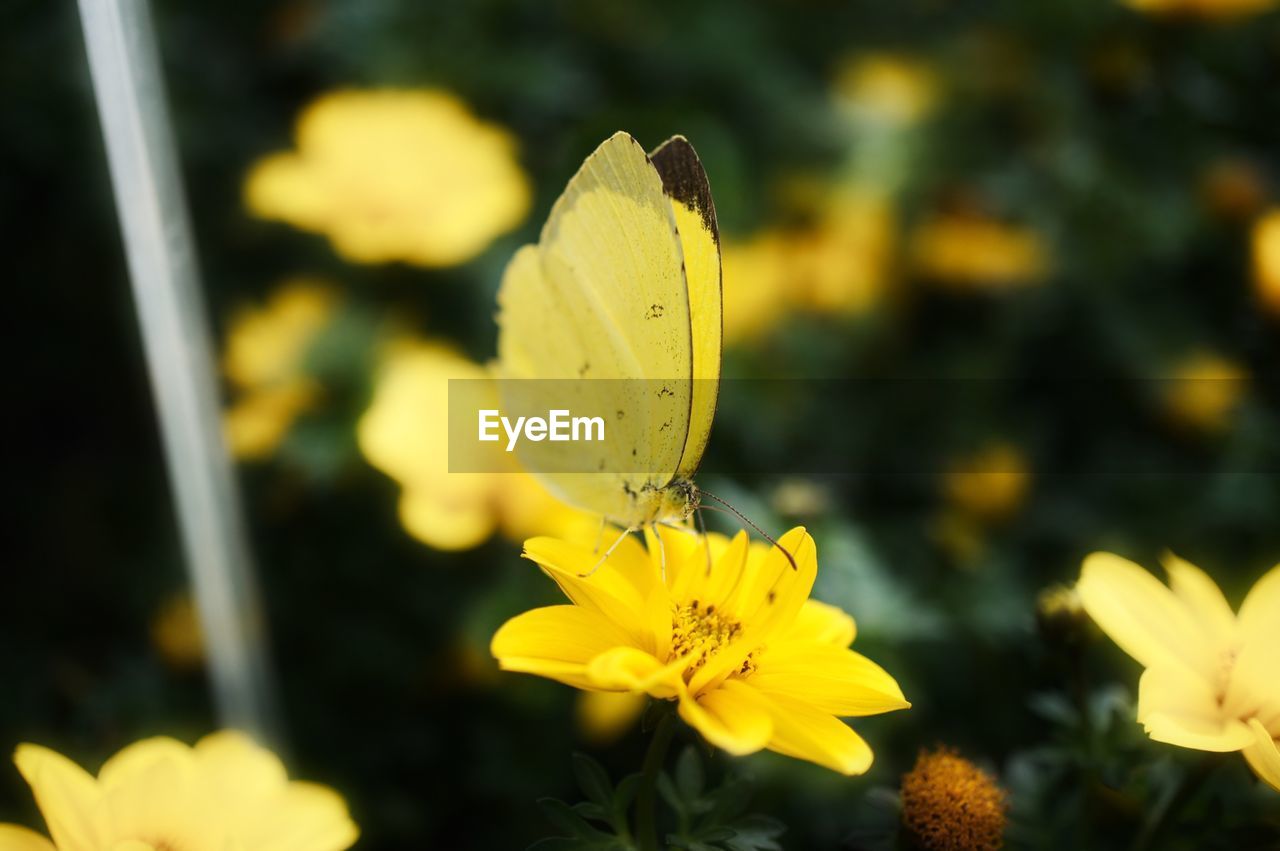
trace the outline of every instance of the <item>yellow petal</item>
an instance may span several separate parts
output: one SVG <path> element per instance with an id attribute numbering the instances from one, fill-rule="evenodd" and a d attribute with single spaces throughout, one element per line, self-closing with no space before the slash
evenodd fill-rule
<path id="1" fill-rule="evenodd" d="M 1145 670 L 1139 684 L 1138 719 L 1153 740 L 1192 749 L 1220 752 L 1238 751 L 1254 738 L 1244 724 L 1223 714 L 1218 704 L 1214 690 L 1208 683 L 1182 666 L 1167 666 Z"/>
<path id="2" fill-rule="evenodd" d="M 673 593 L 673 598 L 687 600 L 697 599 L 701 602 L 724 608 L 729 595 L 743 578 L 743 572 L 747 563 L 750 546 L 750 540 L 745 531 L 741 531 L 731 539 L 727 540 L 717 536 L 711 538 L 713 565 L 709 575 L 705 575 L 705 570 L 699 572 L 702 577 L 701 587 L 693 589 L 697 592 L 684 597 Z"/>
<path id="3" fill-rule="evenodd" d="M 774 725 L 774 733 L 767 747 L 785 755 L 813 762 L 846 775 L 864 774 L 872 764 L 873 756 L 869 746 L 856 732 L 834 716 L 798 701 L 776 695 L 766 695 Z"/>
<path id="4" fill-rule="evenodd" d="M 272 800 L 270 810 L 266 812 L 259 809 L 257 819 L 241 826 L 238 832 L 246 847 L 263 851 L 344 851 L 356 842 L 360 832 L 349 816 L 346 804 L 342 797 L 332 789 L 318 784 L 292 781 L 279 797 Z"/>
<path id="5" fill-rule="evenodd" d="M 56 851 L 55 847 L 47 838 L 24 827 L 10 824 L 0 824 L 0 851 Z"/>
<path id="6" fill-rule="evenodd" d="M 560 605 L 531 610 L 508 620 L 495 634 L 491 642 L 491 650 L 503 669 L 541 675 L 583 688 L 594 687 L 586 671 L 587 663 L 597 656 L 615 647 L 631 645 L 629 638 L 601 613 L 580 606 Z"/>
<path id="7" fill-rule="evenodd" d="M 34 744 L 21 744 L 16 751 L 13 760 L 31 788 L 54 843 L 60 851 L 98 851 L 101 845 L 97 826 L 91 817 L 101 797 L 93 778 L 73 762 L 52 750 Z"/>
<path id="8" fill-rule="evenodd" d="M 747 681 L 754 687 L 771 695 L 781 695 L 812 706 L 817 710 L 837 716 L 866 716 L 910 707 L 896 681 L 878 665 L 860 654 L 846 648 L 809 643 L 789 642 L 780 646 L 768 646 L 758 657 L 755 670 Z"/>
<path id="9" fill-rule="evenodd" d="M 661 583 L 655 583 L 649 592 L 646 602 L 647 621 L 653 637 L 653 655 L 660 659 L 668 659 L 671 653 L 673 637 L 673 607 L 671 598 L 665 586 Z"/>
<path id="10" fill-rule="evenodd" d="M 1274 789 L 1280 792 L 1280 751 L 1277 747 L 1277 743 L 1258 720 L 1250 719 L 1250 728 L 1255 737 L 1253 742 L 1242 751 L 1248 763 L 1258 777 Z"/>
<path id="11" fill-rule="evenodd" d="M 191 750 L 187 745 L 168 737 L 154 737 L 132 743 L 115 754 L 104 763 L 98 774 L 98 781 L 103 791 L 110 791 L 116 788 L 138 782 L 144 778 L 157 763 L 169 760 L 185 764 L 191 762 Z"/>
<path id="12" fill-rule="evenodd" d="M 266 798 L 278 794 L 287 787 L 288 780 L 284 765 L 274 753 L 258 745 L 246 734 L 231 729 L 208 734 L 196 744 L 193 750 L 193 758 L 204 784 L 221 804 L 223 809 L 233 808 L 237 811 L 243 811 L 253 807 Z"/>
<path id="13" fill-rule="evenodd" d="M 1093 553 L 1085 559 L 1077 588 L 1086 611 L 1105 633 L 1123 650 L 1147 668 L 1154 667 L 1184 666 L 1206 678 L 1212 678 L 1216 672 L 1214 649 L 1207 644 L 1205 632 L 1186 607 L 1170 590 L 1149 573 L 1132 562 L 1110 553 Z"/>
<path id="14" fill-rule="evenodd" d="M 1258 643 L 1272 648 L 1280 646 L 1280 565 L 1276 565 L 1255 583 L 1241 606 L 1238 618 L 1244 641 L 1249 644 Z"/>
<path id="15" fill-rule="evenodd" d="M 810 598 L 804 603 L 791 627 L 780 636 L 784 641 L 804 641 L 846 648 L 854 641 L 856 634 L 856 626 L 853 618 L 841 609 Z"/>
<path id="16" fill-rule="evenodd" d="M 1201 569 L 1170 552 L 1165 552 L 1161 560 L 1170 577 L 1170 587 L 1214 641 L 1224 646 L 1233 640 L 1236 630 L 1236 617 L 1225 597 L 1213 579 Z"/>
<path id="17" fill-rule="evenodd" d="M 111 830 L 115 837 L 176 835 L 178 831 L 204 831 L 191 824 L 196 817 L 193 804 L 204 797 L 194 782 L 194 763 L 190 747 L 171 738 L 155 737 L 131 744 L 109 759 L 99 772 L 99 784 L 104 796 L 104 809 L 111 813 Z"/>
<path id="18" fill-rule="evenodd" d="M 668 588 L 674 588 L 679 576 L 689 568 L 696 570 L 698 565 L 706 565 L 706 556 L 701 551 L 704 539 L 690 528 L 682 527 L 676 528 L 664 526 L 646 526 L 644 536 L 653 576 L 664 577 Z"/>
<path id="19" fill-rule="evenodd" d="M 771 548 L 757 569 L 749 569 L 742 582 L 725 604 L 750 631 L 764 638 L 791 626 L 811 591 L 817 569 L 816 547 L 812 538 L 803 527 L 796 527 L 785 534 L 778 540 L 778 546 Z M 795 563 L 794 568 L 782 550 L 790 554 Z"/>
<path id="20" fill-rule="evenodd" d="M 1280 636 L 1277 641 L 1265 642 L 1254 640 L 1244 642 L 1237 652 L 1222 702 L 1222 711 L 1230 717 L 1245 718 L 1258 717 L 1267 728 L 1280 730 Z"/>
<path id="21" fill-rule="evenodd" d="M 567 597 L 580 607 L 597 612 L 613 623 L 630 637 L 628 643 L 650 652 L 655 652 L 653 632 L 648 620 L 645 600 L 631 581 L 616 570 L 608 561 L 600 565 L 600 555 L 588 548 L 553 538 L 539 537 L 525 542 L 525 556 L 539 565 L 560 587 Z"/>
<path id="22" fill-rule="evenodd" d="M 595 656 L 587 665 L 587 673 L 595 687 L 610 690 L 624 690 L 649 693 L 655 697 L 664 698 L 674 697 L 684 662 L 665 666 L 650 654 L 630 646 L 617 646 Z"/>
<path id="23" fill-rule="evenodd" d="M 681 692 L 679 711 L 682 718 L 701 733 L 708 742 L 734 755 L 743 755 L 755 752 L 766 746 L 773 733 L 773 724 L 768 705 L 749 687 L 736 680 L 727 680 L 721 687 L 695 698 L 686 691 Z"/>

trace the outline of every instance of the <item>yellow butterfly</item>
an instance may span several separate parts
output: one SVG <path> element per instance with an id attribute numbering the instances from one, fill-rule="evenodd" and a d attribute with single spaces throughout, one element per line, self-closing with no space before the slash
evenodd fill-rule
<path id="1" fill-rule="evenodd" d="M 705 172 L 690 142 L 678 135 L 648 154 L 632 136 L 620 131 L 601 144 L 585 161 L 554 206 L 536 244 L 519 248 L 505 270 L 498 296 L 498 372 L 505 386 L 554 395 L 557 408 L 606 412 L 610 438 L 602 444 L 528 443 L 524 464 L 563 500 L 588 510 L 629 531 L 660 523 L 684 522 L 699 504 L 700 491 L 691 481 L 707 445 L 716 406 L 721 368 L 722 316 L 720 244 L 714 205 Z M 567 379 L 533 383 L 520 379 Z"/>

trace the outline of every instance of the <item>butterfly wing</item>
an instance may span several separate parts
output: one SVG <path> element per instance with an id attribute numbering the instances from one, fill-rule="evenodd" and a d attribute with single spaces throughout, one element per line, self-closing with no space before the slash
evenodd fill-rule
<path id="1" fill-rule="evenodd" d="M 664 189 L 671 202 L 682 244 L 690 314 L 693 364 L 693 386 L 689 427 L 676 476 L 688 478 L 696 471 L 708 441 L 717 403 L 722 353 L 722 276 L 718 225 L 709 183 L 704 169 L 691 144 L 682 136 L 676 136 L 657 148 L 650 157 L 662 180 Z"/>
<path id="2" fill-rule="evenodd" d="M 522 247 L 507 267 L 499 293 L 499 360 L 502 379 L 543 379 L 536 382 L 503 380 L 505 406 L 510 392 L 523 396 L 514 407 L 529 410 L 566 408 L 573 412 L 608 413 L 604 443 L 521 443 L 523 463 L 566 500 L 628 526 L 651 521 L 662 488 L 675 476 L 686 451 L 693 399 L 694 358 L 690 303 L 676 214 L 658 170 L 633 137 L 620 132 L 605 142 L 586 160 L 552 210 L 538 245 Z"/>

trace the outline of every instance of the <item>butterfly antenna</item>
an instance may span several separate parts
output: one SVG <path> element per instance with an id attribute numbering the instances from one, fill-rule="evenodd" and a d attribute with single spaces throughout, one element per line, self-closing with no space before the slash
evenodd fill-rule
<path id="1" fill-rule="evenodd" d="M 727 501 L 699 487 L 699 494 L 714 500 L 727 508 L 730 512 L 778 549 L 785 555 L 793 570 L 798 571 L 798 566 L 792 554 L 786 549 L 780 546 L 776 539 L 768 534 Z"/>

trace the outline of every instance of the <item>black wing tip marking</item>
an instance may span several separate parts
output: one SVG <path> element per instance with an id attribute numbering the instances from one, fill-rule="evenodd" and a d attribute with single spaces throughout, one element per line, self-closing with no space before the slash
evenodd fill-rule
<path id="1" fill-rule="evenodd" d="M 707 175 L 694 148 L 684 136 L 676 135 L 662 144 L 649 155 L 661 178 L 664 190 L 669 197 L 699 212 L 704 223 L 711 232 L 717 247 L 720 239 L 714 204 Z"/>

